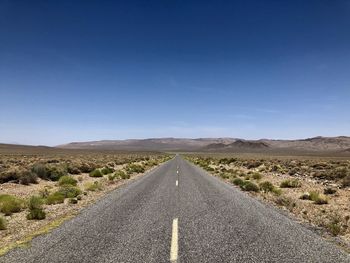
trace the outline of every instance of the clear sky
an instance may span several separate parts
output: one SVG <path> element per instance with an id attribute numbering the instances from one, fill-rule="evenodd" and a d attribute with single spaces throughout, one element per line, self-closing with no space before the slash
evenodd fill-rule
<path id="1" fill-rule="evenodd" d="M 74 141 L 158 137 L 239 137 L 248 139 L 269 138 L 302 138 L 320 135 L 327 136 L 350 135 L 350 0 L 339 0 L 203 1 L 178 0 L 142 1 L 32 1 L 0 0 L 0 142 L 53 145 Z"/>

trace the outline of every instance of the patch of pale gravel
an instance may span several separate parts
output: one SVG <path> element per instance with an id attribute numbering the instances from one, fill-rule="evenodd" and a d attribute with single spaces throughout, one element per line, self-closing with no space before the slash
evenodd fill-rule
<path id="1" fill-rule="evenodd" d="M 23 185 L 14 183 L 6 183 L 0 184 L 0 193 L 3 194 L 15 195 L 17 197 L 25 199 L 38 192 L 46 187 L 50 188 L 55 186 L 56 182 L 49 181 L 45 180 L 43 180 L 39 178 L 38 180 L 38 184 Z"/>

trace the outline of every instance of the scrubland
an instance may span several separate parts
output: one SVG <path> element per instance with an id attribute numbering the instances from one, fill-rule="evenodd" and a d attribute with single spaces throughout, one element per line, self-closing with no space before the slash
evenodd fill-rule
<path id="1" fill-rule="evenodd" d="M 6 252 L 9 248 L 27 241 L 33 236 L 47 231 L 77 213 L 84 207 L 94 202 L 100 197 L 119 186 L 131 178 L 139 176 L 161 163 L 169 159 L 170 155 L 155 153 L 128 153 L 73 151 L 45 151 L 35 150 L 35 152 L 26 152 L 20 151 L 16 152 L 0 151 L 0 254 Z"/>
<path id="2" fill-rule="evenodd" d="M 292 213 L 296 219 L 313 226 L 313 228 L 325 236 L 334 239 L 347 248 L 350 249 L 350 159 L 346 159 L 306 157 L 285 157 L 280 158 L 276 157 L 249 156 L 249 155 L 235 157 L 229 156 L 207 156 L 198 154 L 194 155 L 186 155 L 187 159 L 195 164 L 200 166 L 206 170 L 211 174 L 220 178 L 259 199 L 279 207 Z"/>

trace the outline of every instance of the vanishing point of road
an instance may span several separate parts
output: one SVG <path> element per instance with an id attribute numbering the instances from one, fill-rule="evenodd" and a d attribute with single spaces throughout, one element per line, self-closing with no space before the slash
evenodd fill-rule
<path id="1" fill-rule="evenodd" d="M 295 222 L 273 207 L 263 204 L 215 177 L 209 175 L 203 170 L 177 156 L 144 176 L 115 190 L 93 205 L 85 209 L 73 219 L 68 221 L 50 233 L 33 239 L 30 248 L 17 248 L 0 258 L 1 263 L 24 263 L 89 262 L 93 263 L 114 262 L 146 263 L 151 262 L 201 263 L 226 262 L 316 262 L 350 262 L 350 256 L 335 245 L 326 241 L 312 231 Z"/>

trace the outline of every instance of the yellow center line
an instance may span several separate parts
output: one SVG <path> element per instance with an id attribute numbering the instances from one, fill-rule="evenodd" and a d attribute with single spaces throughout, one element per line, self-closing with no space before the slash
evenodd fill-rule
<path id="1" fill-rule="evenodd" d="M 178 256 L 178 218 L 174 218 L 176 219 L 173 219 L 172 228 L 172 237 L 171 241 L 170 258 L 170 262 L 175 263 L 176 263 Z"/>

